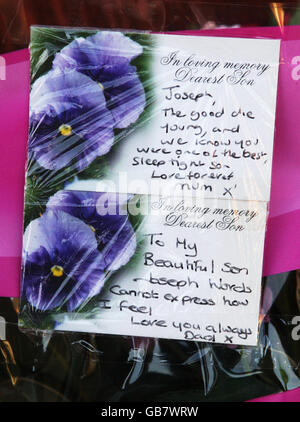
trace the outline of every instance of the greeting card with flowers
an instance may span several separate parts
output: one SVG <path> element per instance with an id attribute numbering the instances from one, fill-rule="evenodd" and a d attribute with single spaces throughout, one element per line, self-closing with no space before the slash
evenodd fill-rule
<path id="1" fill-rule="evenodd" d="M 279 42 L 275 40 L 203 38 L 88 29 L 33 27 L 31 37 L 31 74 L 30 119 L 25 199 L 20 326 L 26 328 L 56 329 L 183 339 L 236 344 L 257 344 L 261 272 L 267 205 L 269 198 L 275 113 Z"/>

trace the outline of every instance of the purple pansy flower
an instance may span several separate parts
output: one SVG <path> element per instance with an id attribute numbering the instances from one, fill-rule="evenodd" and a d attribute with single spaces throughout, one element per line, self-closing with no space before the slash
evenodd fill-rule
<path id="1" fill-rule="evenodd" d="M 136 248 L 136 239 L 134 231 L 128 217 L 127 208 L 127 204 L 130 196 L 126 194 L 107 193 L 68 191 L 58 191 L 55 195 L 50 198 L 47 204 L 47 209 L 59 210 L 78 218 L 86 223 L 94 233 L 98 243 L 98 248 L 102 254 L 102 259 L 106 270 L 116 270 L 127 263 L 132 256 Z"/>
<path id="2" fill-rule="evenodd" d="M 56 56 L 53 62 L 53 67 L 61 69 L 74 69 L 90 77 L 97 82 L 103 91 L 106 101 L 107 106 L 112 113 L 115 121 L 114 128 L 125 128 L 136 121 L 145 108 L 145 95 L 143 87 L 136 72 L 136 68 L 130 64 L 131 60 L 142 54 L 143 50 L 142 46 L 120 32 L 101 31 L 93 35 L 86 38 L 77 38 L 59 52 Z"/>
<path id="3" fill-rule="evenodd" d="M 70 72 L 50 71 L 49 73 L 39 78 L 32 87 L 30 103 L 31 112 L 30 121 L 29 151 L 42 167 L 53 170 L 57 170 L 70 165 L 74 160 L 79 171 L 87 167 L 96 157 L 106 154 L 110 149 L 114 140 L 113 126 L 114 122 L 111 112 L 107 109 L 103 91 L 98 84 L 85 75 L 75 71 Z"/>
<path id="4" fill-rule="evenodd" d="M 84 222 L 61 211 L 53 211 L 49 210 L 41 217 L 31 222 L 25 231 L 23 245 L 23 271 L 22 296 L 26 298 L 30 304 L 39 310 L 46 311 L 63 305 L 67 306 L 68 311 L 72 311 L 80 306 L 84 301 L 100 292 L 103 286 L 105 277 L 103 260 L 97 248 L 97 244 L 94 234 Z"/>

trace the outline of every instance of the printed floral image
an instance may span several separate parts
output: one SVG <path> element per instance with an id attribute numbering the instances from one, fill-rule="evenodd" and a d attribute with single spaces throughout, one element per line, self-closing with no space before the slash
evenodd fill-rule
<path id="1" fill-rule="evenodd" d="M 125 194 L 87 192 L 67 191 L 59 191 L 48 200 L 47 209 L 60 210 L 80 219 L 88 225 L 95 234 L 97 240 L 98 248 L 102 254 L 102 259 L 105 263 L 105 267 L 114 270 L 119 268 L 127 263 L 134 252 L 136 247 L 136 240 L 134 231 L 129 220 L 126 207 L 130 196 Z M 100 211 L 102 215 L 98 215 Z"/>
<path id="2" fill-rule="evenodd" d="M 34 153 L 35 158 L 41 166 L 50 169 L 59 169 L 67 166 L 74 161 L 78 170 L 84 170 L 95 158 L 108 152 L 112 146 L 114 138 L 113 129 L 113 119 L 111 114 L 107 109 L 103 93 L 98 87 L 96 83 L 86 76 L 75 71 L 69 73 L 50 71 L 47 75 L 43 76 L 36 81 L 32 88 L 31 97 L 31 106 L 29 151 Z"/>
<path id="3" fill-rule="evenodd" d="M 113 115 L 116 128 L 125 128 L 135 122 L 145 107 L 145 96 L 143 87 L 136 73 L 136 67 L 129 64 L 133 59 L 142 54 L 143 47 L 120 32 L 113 32 L 103 31 L 87 38 L 77 38 L 57 54 L 53 63 L 53 67 L 61 70 L 70 69 L 74 69 L 90 77 L 97 82 L 100 88 L 102 89 L 107 102 L 107 106 Z"/>
<path id="4" fill-rule="evenodd" d="M 101 31 L 86 38 L 78 37 L 57 53 L 54 59 L 52 69 L 35 81 L 32 87 L 30 102 L 30 119 L 29 152 L 42 168 L 53 170 L 58 170 L 71 165 L 75 166 L 78 171 L 82 171 L 90 165 L 95 159 L 108 153 L 114 142 L 114 129 L 124 129 L 135 123 L 145 108 L 145 95 L 144 88 L 138 76 L 136 67 L 130 62 L 143 53 L 143 47 L 138 43 L 120 32 Z"/>
<path id="5" fill-rule="evenodd" d="M 139 228 L 143 217 L 135 217 L 128 213 L 128 204 L 133 195 L 68 190 L 68 186 L 76 181 L 97 180 L 105 175 L 112 160 L 117 158 L 120 141 L 125 142 L 130 133 L 144 123 L 147 105 L 152 96 L 148 81 L 150 77 L 150 41 L 141 34 L 124 34 L 120 32 L 88 29 L 46 28 L 36 27 L 31 30 L 31 85 L 27 176 L 26 183 L 22 269 L 20 322 L 25 326 L 54 329 L 54 319 L 66 312 L 89 314 L 100 310 L 99 301 L 106 293 L 107 281 L 121 276 L 139 260 L 143 239 L 139 237 Z"/>
<path id="6" fill-rule="evenodd" d="M 136 238 L 126 211 L 128 196 L 111 194 L 104 198 L 102 193 L 72 192 L 59 191 L 54 197 L 50 198 L 46 211 L 42 216 L 32 221 L 26 228 L 23 241 L 22 299 L 27 301 L 37 310 L 45 311 L 65 306 L 68 311 L 74 311 L 87 300 L 100 293 L 103 287 L 108 272 L 117 270 L 128 262 L 134 254 L 136 247 Z M 108 215 L 103 215 L 103 204 L 108 206 L 108 210 L 116 210 L 116 214 Z"/>

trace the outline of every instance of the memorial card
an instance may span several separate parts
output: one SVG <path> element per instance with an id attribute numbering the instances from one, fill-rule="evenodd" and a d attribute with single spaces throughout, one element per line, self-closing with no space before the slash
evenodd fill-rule
<path id="1" fill-rule="evenodd" d="M 37 27 L 32 29 L 30 121 L 25 203 L 20 326 L 38 328 L 191 340 L 231 344 L 255 345 L 257 341 L 263 250 L 271 176 L 280 41 L 274 40 L 203 37 Z"/>

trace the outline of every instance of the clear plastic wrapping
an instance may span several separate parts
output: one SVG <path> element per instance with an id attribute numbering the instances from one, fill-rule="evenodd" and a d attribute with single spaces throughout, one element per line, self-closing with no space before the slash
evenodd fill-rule
<path id="1" fill-rule="evenodd" d="M 27 174 L 26 180 L 20 323 L 21 327 L 139 335 L 234 344 L 256 345 L 257 341 L 258 314 L 267 205 L 269 200 L 280 41 L 231 38 L 221 38 L 123 32 L 118 31 L 33 27 L 30 47 L 31 57 L 31 85 Z"/>

